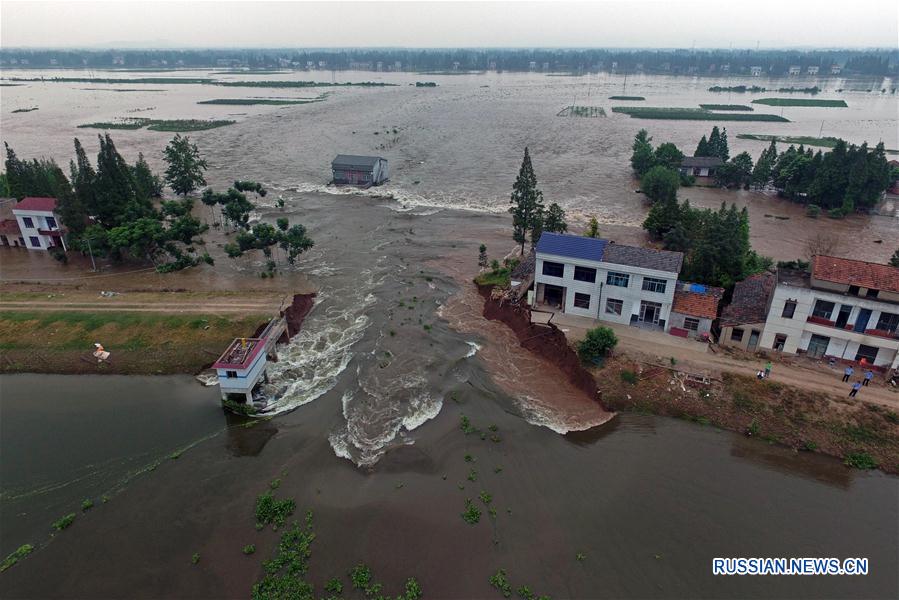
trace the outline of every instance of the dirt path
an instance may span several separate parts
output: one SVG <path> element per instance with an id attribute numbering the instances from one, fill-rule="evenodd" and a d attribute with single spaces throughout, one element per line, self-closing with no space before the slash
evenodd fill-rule
<path id="1" fill-rule="evenodd" d="M 652 331 L 605 322 L 601 325 L 612 327 L 619 341 L 618 351 L 641 358 L 650 363 L 669 366 L 673 357 L 675 369 L 717 377 L 724 371 L 742 375 L 753 375 L 760 369 L 764 368 L 765 360 L 747 354 L 745 358 L 727 354 L 719 348 L 717 353 L 711 352 L 707 344 Z M 812 363 L 802 358 L 786 356 L 772 360 L 773 366 L 770 380 L 812 391 L 847 397 L 851 385 L 841 382 L 842 369 Z M 884 383 L 882 376 L 877 376 L 871 385 L 862 389 L 858 395 L 859 399 L 899 410 L 899 390 L 893 390 Z M 555 315 L 552 322 L 562 329 L 572 343 L 582 339 L 588 329 L 596 325 L 591 321 L 585 323 L 583 319 L 566 315 Z"/>

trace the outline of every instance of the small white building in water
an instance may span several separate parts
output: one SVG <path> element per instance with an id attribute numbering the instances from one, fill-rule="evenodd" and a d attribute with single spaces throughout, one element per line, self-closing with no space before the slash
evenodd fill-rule
<path id="1" fill-rule="evenodd" d="M 25 247 L 31 250 L 47 250 L 53 247 L 60 247 L 65 251 L 64 232 L 60 226 L 59 219 L 55 212 L 57 205 L 57 199 L 44 197 L 27 197 L 18 202 L 12 209 L 18 225 L 21 239 L 24 243 Z"/>

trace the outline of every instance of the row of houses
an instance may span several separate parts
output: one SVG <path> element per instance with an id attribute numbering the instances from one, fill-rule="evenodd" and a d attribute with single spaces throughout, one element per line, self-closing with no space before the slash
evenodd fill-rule
<path id="1" fill-rule="evenodd" d="M 56 198 L 34 197 L 27 197 L 16 203 L 11 199 L 4 200 L 0 206 L 0 245 L 12 247 L 22 247 L 31 250 L 48 250 L 54 247 L 60 247 L 65 250 L 64 230 L 56 213 L 57 203 Z"/>
<path id="2" fill-rule="evenodd" d="M 533 288 L 527 296 L 532 307 L 706 340 L 718 333 L 719 344 L 753 352 L 764 351 L 798 354 L 844 362 L 861 362 L 883 369 L 899 367 L 899 268 L 857 260 L 826 256 L 814 256 L 809 271 L 786 269 L 756 275 L 736 284 L 731 302 L 721 308 L 724 289 L 679 280 L 683 253 L 617 244 L 611 241 L 563 234 L 544 233 L 537 244 L 533 270 Z M 513 273 L 513 286 L 522 285 L 526 278 L 519 272 Z"/>

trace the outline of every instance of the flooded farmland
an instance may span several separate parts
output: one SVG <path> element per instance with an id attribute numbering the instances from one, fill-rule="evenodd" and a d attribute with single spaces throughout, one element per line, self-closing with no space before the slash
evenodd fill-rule
<path id="1" fill-rule="evenodd" d="M 757 94 L 711 94 L 706 88 L 732 80 L 629 76 L 595 75 L 550 77 L 540 74 L 424 75 L 340 72 L 226 76 L 251 80 L 389 81 L 393 87 L 304 89 L 224 88 L 208 85 L 41 83 L 2 88 L 3 139 L 22 157 L 47 156 L 67 165 L 76 135 L 94 155 L 98 131 L 77 125 L 137 116 L 164 119 L 234 119 L 235 125 L 190 134 L 210 162 L 209 184 L 222 189 L 236 179 L 261 180 L 271 191 L 255 215 L 268 223 L 283 215 L 306 225 L 317 245 L 283 276 L 300 278 L 318 291 L 317 305 L 272 370 L 271 392 L 282 398 L 282 414 L 248 429 L 223 417 L 215 391 L 182 380 L 149 385 L 139 379 L 61 379 L 41 388 L 27 376 L 0 379 L 2 422 L 52 430 L 45 440 L 3 434 L 3 554 L 26 542 L 40 546 L 37 552 L 0 578 L 4 597 L 129 596 L 245 597 L 277 542 L 278 533 L 253 527 L 253 503 L 274 478 L 282 481 L 278 492 L 317 516 L 311 578 L 319 584 L 365 560 L 392 591 L 406 576 L 416 575 L 430 597 L 485 597 L 487 576 L 504 567 L 514 581 L 555 597 L 747 597 L 896 597 L 898 483 L 895 477 L 849 471 L 835 460 L 801 455 L 696 425 L 636 415 L 609 416 L 539 361 L 521 351 L 501 325 L 480 321 L 478 300 L 469 287 L 481 241 L 497 259 L 513 249 L 505 209 L 524 146 L 529 146 L 544 196 L 568 210 L 575 228 L 596 214 L 604 234 L 624 242 L 640 242 L 645 211 L 627 162 L 635 131 L 646 127 L 657 141 L 673 141 L 689 153 L 712 122 L 637 120 L 610 111 L 613 94 L 643 94 L 647 105 L 692 107 L 705 102 L 746 103 Z M 732 200 L 750 207 L 754 247 L 784 261 L 801 255 L 804 236 L 824 226 L 837 230 L 849 256 L 883 261 L 899 241 L 899 221 L 888 215 L 810 222 L 800 207 L 759 193 L 690 188 L 681 195 L 704 207 Z M 892 81 L 819 80 L 823 98 L 846 98 L 848 109 L 758 107 L 791 123 L 727 123 L 732 150 L 758 154 L 766 143 L 737 139 L 735 134 L 831 135 L 898 148 L 895 95 L 877 93 Z M 762 578 L 748 582 L 710 576 L 712 556 L 869 556 L 872 574 L 864 578 Z M 381 154 L 390 160 L 391 182 L 361 193 L 328 188 L 329 163 L 336 153 Z M 141 151 L 156 170 L 171 133 L 117 130 L 110 133 L 130 161 Z M 484 491 L 493 495 L 499 514 L 473 529 L 459 517 L 465 501 Z M 118 489 L 110 501 L 78 517 L 70 530 L 50 538 L 50 523 L 87 497 L 97 497 Z M 260 257 L 229 261 L 217 247 L 216 276 L 228 281 L 256 277 Z M 315 98 L 327 94 L 321 102 L 284 106 L 196 104 L 214 98 Z M 112 459 L 110 445 L 127 451 L 111 475 L 82 480 L 79 471 Z M 495 424 L 499 442 L 464 435 L 458 425 L 463 414 L 482 428 Z M 556 117 L 561 107 L 574 104 L 605 107 L 605 118 Z M 157 435 L 114 443 L 136 421 Z M 160 466 L 116 487 L 121 477 L 161 460 Z M 69 426 L 93 415 L 95 428 L 66 433 Z M 79 443 L 73 466 L 55 459 Z M 171 449 L 195 443 L 178 460 L 167 459 Z M 55 414 L 60 404 L 80 408 L 77 415 Z M 258 556 L 244 557 L 239 548 L 254 542 Z M 414 87 L 423 77 L 438 82 L 437 88 Z M 22 493 L 33 493 L 34 505 L 22 509 Z M 37 388 L 45 401 L 28 404 Z M 551 560 L 531 551 L 539 543 Z"/>

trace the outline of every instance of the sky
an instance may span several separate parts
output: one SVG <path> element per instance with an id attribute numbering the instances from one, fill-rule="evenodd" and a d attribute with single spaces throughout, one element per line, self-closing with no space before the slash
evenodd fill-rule
<path id="1" fill-rule="evenodd" d="M 16 47 L 429 47 L 663 47 L 668 48 L 893 47 L 899 46 L 899 3 L 895 0 L 666 0 L 596 0 L 592 2 L 547 1 L 539 2 L 397 2 L 197 1 L 35 2 L 0 0 L 0 47 Z"/>

